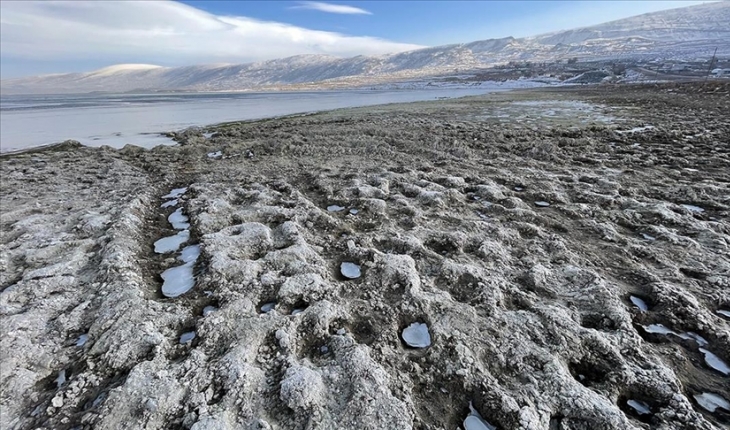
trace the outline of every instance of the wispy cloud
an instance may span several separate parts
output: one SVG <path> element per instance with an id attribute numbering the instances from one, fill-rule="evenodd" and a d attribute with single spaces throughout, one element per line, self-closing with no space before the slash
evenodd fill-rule
<path id="1" fill-rule="evenodd" d="M 416 49 L 423 46 L 395 42 L 373 37 L 352 36 L 339 33 L 313 30 L 277 22 L 266 22 L 244 17 L 217 16 L 184 4 L 170 1 L 153 2 L 129 1 L 60 2 L 2 1 L 0 5 L 0 45 L 4 68 L 14 61 L 30 63 L 45 62 L 92 62 L 102 65 L 118 63 L 147 63 L 171 66 L 205 63 L 253 62 L 302 54 L 325 54 L 337 56 L 376 55 Z"/>
<path id="2" fill-rule="evenodd" d="M 373 15 L 370 11 L 356 7 L 347 5 L 340 5 L 322 2 L 304 1 L 297 6 L 293 6 L 292 9 L 309 9 L 323 12 L 339 14 L 358 14 Z"/>

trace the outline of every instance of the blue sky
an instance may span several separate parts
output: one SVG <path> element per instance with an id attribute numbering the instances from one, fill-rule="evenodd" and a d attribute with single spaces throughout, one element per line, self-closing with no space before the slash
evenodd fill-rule
<path id="1" fill-rule="evenodd" d="M 260 61 L 302 54 L 321 54 L 338 56 L 377 55 L 439 45 L 511 36 L 520 37 L 591 25 L 644 13 L 702 3 L 698 1 L 443 1 L 381 1 L 359 2 L 251 1 L 77 1 L 66 2 L 0 1 L 0 71 L 3 79 L 27 75 L 87 71 L 122 63 L 141 63 L 172 66 L 212 63 L 239 63 Z"/>

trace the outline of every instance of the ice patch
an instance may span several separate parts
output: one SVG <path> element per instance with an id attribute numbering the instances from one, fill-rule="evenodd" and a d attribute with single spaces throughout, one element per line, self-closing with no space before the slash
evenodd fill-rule
<path id="1" fill-rule="evenodd" d="M 719 395 L 712 393 L 705 392 L 698 395 L 693 396 L 699 405 L 703 408 L 710 412 L 714 413 L 717 408 L 725 409 L 726 411 L 730 412 L 730 403 L 725 399 Z"/>
<path id="2" fill-rule="evenodd" d="M 89 338 L 90 337 L 86 334 L 81 334 L 83 335 L 80 335 L 76 342 L 76 346 L 79 347 L 83 347 L 87 342 Z"/>
<path id="3" fill-rule="evenodd" d="M 298 315 L 304 312 L 305 308 L 298 308 L 293 310 L 292 309 L 291 315 L 293 316 Z"/>
<path id="4" fill-rule="evenodd" d="M 191 332 L 186 332 L 181 335 L 179 341 L 179 343 L 184 345 L 190 343 L 196 336 L 196 332 L 194 331 L 189 331 Z"/>
<path id="5" fill-rule="evenodd" d="M 692 212 L 697 213 L 703 213 L 705 210 L 702 208 L 694 205 L 686 204 L 684 204 L 680 205 Z"/>
<path id="6" fill-rule="evenodd" d="M 222 151 L 215 151 L 217 152 L 213 152 L 207 153 L 207 157 L 212 159 L 221 158 L 222 156 Z"/>
<path id="7" fill-rule="evenodd" d="M 184 230 L 173 236 L 165 237 L 158 240 L 154 243 L 154 249 L 155 253 L 163 254 L 177 251 L 181 245 L 189 240 L 190 236 L 189 230 Z"/>
<path id="8" fill-rule="evenodd" d="M 632 399 L 627 401 L 628 406 L 629 406 L 635 410 L 639 415 L 644 415 L 651 414 L 651 410 L 649 406 L 649 405 L 644 402 Z"/>
<path id="9" fill-rule="evenodd" d="M 640 309 L 640 311 L 644 312 L 648 310 L 648 306 L 645 301 L 638 297 L 632 295 L 630 298 L 631 301 L 636 307 Z"/>
<path id="10" fill-rule="evenodd" d="M 174 200 L 170 200 L 164 203 L 159 207 L 163 208 L 172 207 L 177 205 L 179 200 L 177 199 L 172 199 Z"/>
<path id="11" fill-rule="evenodd" d="M 465 430 L 496 430 L 496 427 L 484 420 L 478 412 L 473 406 L 470 401 L 469 409 L 470 407 L 470 413 L 463 422 L 463 426 Z"/>
<path id="12" fill-rule="evenodd" d="M 66 382 L 66 373 L 65 369 L 64 369 L 59 372 L 55 381 L 57 385 L 57 388 L 61 388 Z"/>
<path id="13" fill-rule="evenodd" d="M 169 216 L 168 219 L 174 229 L 181 230 L 187 229 L 191 226 L 188 222 L 189 218 L 182 213 L 183 208 L 179 208 Z"/>
<path id="14" fill-rule="evenodd" d="M 713 353 L 703 348 L 698 349 L 704 354 L 705 362 L 712 368 L 726 375 L 730 374 L 730 367 L 721 359 Z"/>
<path id="15" fill-rule="evenodd" d="M 276 302 L 270 302 L 263 305 L 262 305 L 260 309 L 262 313 L 268 313 L 274 309 L 276 305 Z"/>
<path id="16" fill-rule="evenodd" d="M 173 189 L 170 193 L 164 196 L 161 197 L 164 199 L 172 199 L 177 198 L 181 196 L 186 192 L 188 188 L 186 187 L 182 187 L 184 188 L 177 188 Z"/>
<path id="17" fill-rule="evenodd" d="M 730 311 L 726 310 L 723 310 L 721 309 L 716 311 L 717 313 L 723 316 L 730 318 Z"/>
<path id="18" fill-rule="evenodd" d="M 361 271 L 360 266 L 354 263 L 350 262 L 342 262 L 340 268 L 341 274 L 346 278 L 351 279 L 355 279 L 361 277 Z"/>
<path id="19" fill-rule="evenodd" d="M 353 215 L 356 215 L 360 212 L 358 211 L 360 210 L 353 208 L 349 210 L 349 213 Z"/>
<path id="20" fill-rule="evenodd" d="M 200 245 L 190 245 L 182 249 L 181 255 L 177 258 L 185 263 L 192 263 L 196 261 L 200 254 Z"/>
<path id="21" fill-rule="evenodd" d="M 171 298 L 175 298 L 187 292 L 194 287 L 195 281 L 193 271 L 194 262 L 190 262 L 183 265 L 167 269 L 161 275 L 164 281 L 162 287 L 162 292 L 164 296 Z"/>
<path id="22" fill-rule="evenodd" d="M 534 204 L 539 207 L 549 207 L 550 205 L 551 204 L 545 201 L 535 201 Z"/>
<path id="23" fill-rule="evenodd" d="M 661 324 L 652 324 L 647 326 L 643 326 L 644 330 L 648 333 L 668 335 L 671 334 L 675 334 L 677 333 L 669 329 L 665 326 Z"/>
<path id="24" fill-rule="evenodd" d="M 645 233 L 641 233 L 641 235 L 645 240 L 652 241 L 656 240 L 656 238 L 650 235 Z"/>
<path id="25" fill-rule="evenodd" d="M 687 332 L 685 333 L 677 334 L 680 338 L 688 340 L 695 340 L 699 346 L 706 346 L 710 343 L 708 341 L 698 334 L 693 332 Z"/>
<path id="26" fill-rule="evenodd" d="M 338 212 L 344 210 L 345 208 L 341 206 L 337 205 L 331 205 L 327 207 L 327 211 L 332 212 Z"/>
<path id="27" fill-rule="evenodd" d="M 431 338 L 426 324 L 420 323 L 413 323 L 405 328 L 402 333 L 402 337 L 408 346 L 415 348 L 425 348 L 431 345 Z"/>
<path id="28" fill-rule="evenodd" d="M 202 312 L 203 317 L 207 316 L 212 313 L 217 311 L 218 309 L 217 307 L 210 305 L 206 306 L 205 306 Z"/>

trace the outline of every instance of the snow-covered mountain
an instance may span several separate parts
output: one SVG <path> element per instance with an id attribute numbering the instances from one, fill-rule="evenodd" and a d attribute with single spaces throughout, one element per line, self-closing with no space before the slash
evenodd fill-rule
<path id="1" fill-rule="evenodd" d="M 517 39 L 512 37 L 428 48 L 384 56 L 341 58 L 323 55 L 304 55 L 256 63 L 231 65 L 204 65 L 168 68 L 150 65 L 118 65 L 87 73 L 62 74 L 4 80 L 0 82 L 1 94 L 44 93 L 120 92 L 135 91 L 227 91 L 286 87 L 290 85 L 357 85 L 467 71 L 506 63 L 510 61 L 552 61 L 575 57 L 586 60 L 617 59 L 708 59 L 717 46 L 719 56 L 730 56 L 730 2 L 717 2 L 641 15 L 594 26 Z"/>

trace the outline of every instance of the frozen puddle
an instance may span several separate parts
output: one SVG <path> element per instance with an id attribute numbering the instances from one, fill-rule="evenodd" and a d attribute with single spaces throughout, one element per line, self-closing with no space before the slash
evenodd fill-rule
<path id="1" fill-rule="evenodd" d="M 697 333 L 691 332 L 679 333 L 672 330 L 661 324 L 652 324 L 648 326 L 643 326 L 644 330 L 648 333 L 667 335 L 673 335 L 681 338 L 687 340 L 693 340 L 701 347 L 706 346 L 710 343 Z"/>
<path id="2" fill-rule="evenodd" d="M 408 346 L 415 348 L 425 348 L 431 346 L 431 338 L 426 324 L 420 323 L 413 323 L 405 328 L 402 333 L 402 338 Z"/>
<path id="3" fill-rule="evenodd" d="M 206 306 L 205 306 L 202 312 L 202 315 L 205 317 L 218 310 L 218 308 L 214 306 L 210 305 Z"/>
<path id="4" fill-rule="evenodd" d="M 188 217 L 182 213 L 183 208 L 179 208 L 169 216 L 168 219 L 174 229 L 181 230 L 188 229 L 190 226 Z"/>
<path id="5" fill-rule="evenodd" d="M 698 349 L 704 354 L 705 361 L 707 365 L 725 375 L 730 375 L 730 367 L 721 359 L 713 353 L 703 348 Z"/>
<path id="6" fill-rule="evenodd" d="M 194 278 L 193 269 L 194 262 L 192 262 L 165 270 L 161 275 L 164 281 L 162 287 L 162 292 L 164 296 L 171 298 L 177 297 L 187 292 L 194 287 L 195 282 Z"/>
<path id="7" fill-rule="evenodd" d="M 177 188 L 173 189 L 170 193 L 164 196 L 162 196 L 162 199 L 175 199 L 181 196 L 186 192 L 188 188 L 186 187 L 182 187 L 184 188 Z"/>
<path id="8" fill-rule="evenodd" d="M 189 240 L 190 236 L 189 230 L 184 230 L 175 235 L 167 237 L 160 239 L 154 243 L 155 252 L 162 254 L 177 251 L 181 245 Z"/>
<path id="9" fill-rule="evenodd" d="M 652 324 L 647 326 L 643 326 L 644 330 L 648 333 L 657 334 L 669 335 L 670 334 L 675 334 L 677 333 L 669 329 L 665 326 L 661 324 Z"/>
<path id="10" fill-rule="evenodd" d="M 61 388 L 66 382 L 66 373 L 65 369 L 59 372 L 55 381 L 57 385 L 57 388 Z"/>
<path id="11" fill-rule="evenodd" d="M 89 338 L 90 337 L 86 334 L 81 334 L 77 340 L 75 345 L 78 347 L 83 347 L 87 342 Z"/>
<path id="12" fill-rule="evenodd" d="M 191 332 L 186 332 L 181 335 L 179 341 L 179 343 L 184 345 L 190 343 L 196 336 L 196 332 L 194 331 L 189 331 Z"/>
<path id="13" fill-rule="evenodd" d="M 712 393 L 705 392 L 698 395 L 693 396 L 699 405 L 703 408 L 712 413 L 713 413 L 719 408 L 723 409 L 730 412 L 730 403 L 725 399 L 719 395 Z"/>
<path id="14" fill-rule="evenodd" d="M 304 312 L 305 308 L 298 308 L 293 310 L 292 309 L 291 315 L 294 316 L 298 315 Z"/>
<path id="15" fill-rule="evenodd" d="M 639 415 L 646 415 L 651 414 L 651 410 L 649 406 L 649 405 L 644 402 L 632 399 L 627 401 L 628 406 L 635 410 Z"/>
<path id="16" fill-rule="evenodd" d="M 694 213 L 702 213 L 706 211 L 702 208 L 694 205 L 686 204 L 682 204 L 683 207 Z"/>
<path id="17" fill-rule="evenodd" d="M 538 201 L 534 202 L 534 204 L 539 207 L 549 207 L 550 205 L 550 203 L 545 201 Z"/>
<path id="18" fill-rule="evenodd" d="M 277 302 L 270 302 L 265 304 L 260 307 L 260 311 L 263 313 L 268 313 L 275 309 L 276 303 Z"/>
<path id="19" fill-rule="evenodd" d="M 172 199 L 174 200 L 170 200 L 164 203 L 160 206 L 162 208 L 173 207 L 177 205 L 178 203 L 178 199 Z"/>
<path id="20" fill-rule="evenodd" d="M 630 298 L 631 302 L 638 308 L 639 308 L 641 312 L 644 312 L 648 310 L 648 306 L 644 300 L 636 296 L 631 295 Z"/>
<path id="21" fill-rule="evenodd" d="M 346 208 L 338 205 L 331 205 L 327 207 L 327 211 L 332 212 L 337 212 L 341 211 L 345 209 Z"/>
<path id="22" fill-rule="evenodd" d="M 656 239 L 656 238 L 650 235 L 645 233 L 641 233 L 641 236 L 646 240 L 651 241 L 655 241 Z"/>
<path id="23" fill-rule="evenodd" d="M 354 208 L 351 208 L 349 211 L 349 213 L 353 215 L 357 215 L 359 212 L 359 210 Z"/>
<path id="24" fill-rule="evenodd" d="M 730 312 L 729 310 L 725 310 L 721 309 L 716 311 L 717 313 L 723 316 L 730 318 Z"/>
<path id="25" fill-rule="evenodd" d="M 177 258 L 185 263 L 194 263 L 200 255 L 200 245 L 190 245 L 182 249 L 181 255 Z"/>
<path id="26" fill-rule="evenodd" d="M 361 271 L 360 266 L 354 263 L 350 262 L 342 262 L 340 268 L 341 274 L 346 278 L 351 279 L 355 279 L 361 277 Z"/>
<path id="27" fill-rule="evenodd" d="M 483 419 L 479 413 L 473 406 L 470 401 L 469 408 L 470 412 L 463 422 L 463 426 L 465 430 L 496 430 L 496 427 L 492 425 Z"/>

